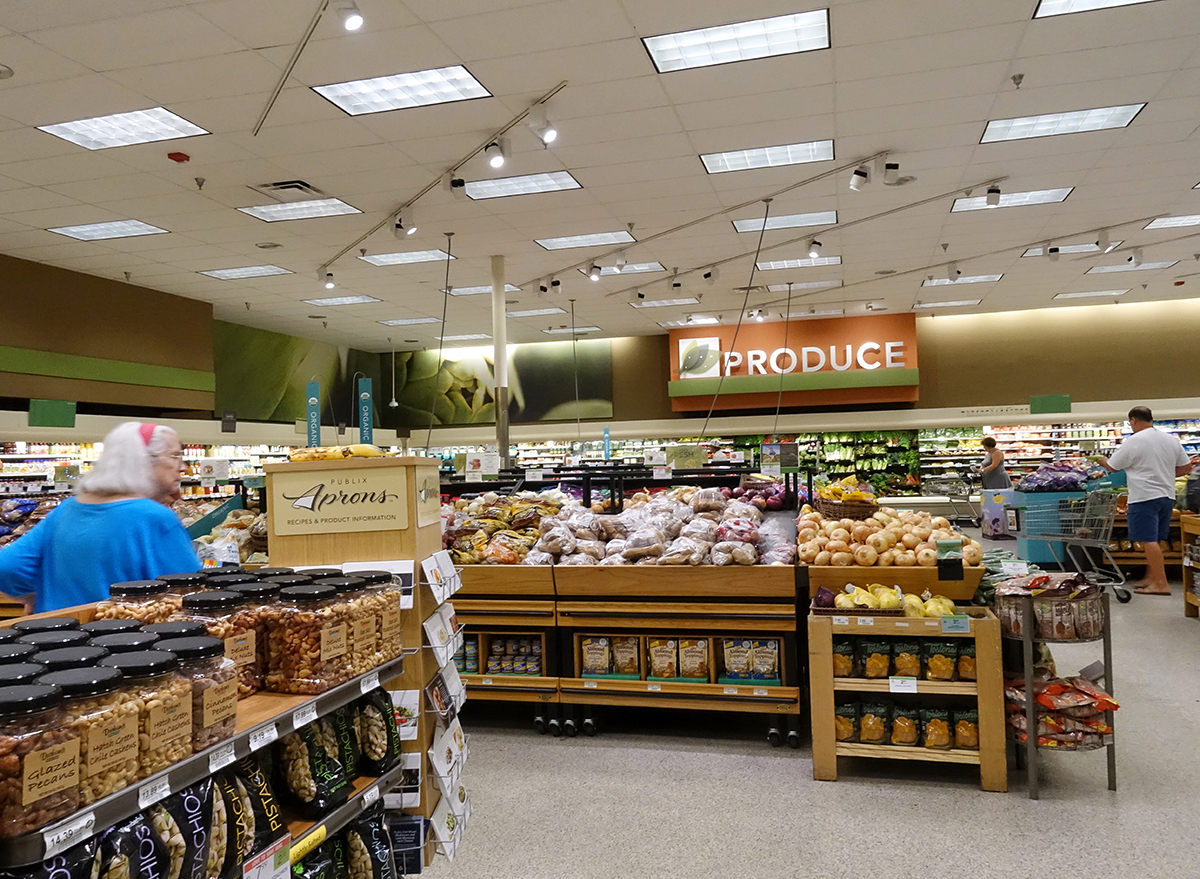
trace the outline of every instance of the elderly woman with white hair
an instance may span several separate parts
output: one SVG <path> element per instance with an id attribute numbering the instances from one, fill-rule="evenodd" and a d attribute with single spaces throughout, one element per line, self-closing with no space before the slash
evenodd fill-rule
<path id="1" fill-rule="evenodd" d="M 200 563 L 185 529 L 168 505 L 179 496 L 180 477 L 184 471 L 181 443 L 175 431 L 162 425 L 130 422 L 117 426 L 106 436 L 102 455 L 77 484 L 75 495 L 55 508 L 39 525 L 0 551 L 0 592 L 19 598 L 32 599 L 34 613 L 95 602 L 108 597 L 111 583 L 153 578 L 163 574 L 198 570 Z"/>

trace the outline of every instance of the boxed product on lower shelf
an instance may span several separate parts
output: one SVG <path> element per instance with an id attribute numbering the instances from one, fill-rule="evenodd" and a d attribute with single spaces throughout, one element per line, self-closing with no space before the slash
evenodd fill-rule
<path id="1" fill-rule="evenodd" d="M 455 665 L 459 672 L 469 674 L 539 676 L 544 675 L 543 666 L 544 644 L 542 635 L 485 633 L 465 635 L 462 649 L 454 655 Z"/>
<path id="2" fill-rule="evenodd" d="M 761 686 L 780 685 L 781 645 L 779 639 L 767 638 L 697 636 L 693 634 L 676 635 L 594 635 L 578 636 L 580 677 L 618 680 L 668 681 L 686 683 L 754 683 Z"/>

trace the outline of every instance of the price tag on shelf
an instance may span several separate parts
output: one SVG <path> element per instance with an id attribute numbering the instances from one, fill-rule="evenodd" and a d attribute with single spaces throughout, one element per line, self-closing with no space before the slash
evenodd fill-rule
<path id="1" fill-rule="evenodd" d="M 769 690 L 766 688 L 753 688 L 753 696 L 766 696 L 769 694 Z"/>
<path id="2" fill-rule="evenodd" d="M 215 488 L 217 482 L 215 478 L 200 478 L 200 484 L 201 488 Z"/>
<path id="3" fill-rule="evenodd" d="M 493 684 L 493 679 L 489 677 L 483 677 L 481 683 L 484 685 L 489 685 L 489 686 Z"/>
<path id="4" fill-rule="evenodd" d="M 54 483 L 54 490 L 57 492 L 66 492 L 70 490 L 70 483 L 60 482 L 62 483 Z"/>
<path id="5" fill-rule="evenodd" d="M 895 621 L 894 624 L 897 627 L 909 628 L 909 623 L 906 621 Z"/>
<path id="6" fill-rule="evenodd" d="M 138 793 L 138 808 L 143 810 L 166 797 L 170 794 L 170 783 L 169 778 L 165 777 L 140 787 Z"/>
<path id="7" fill-rule="evenodd" d="M 833 625 L 838 625 L 849 626 L 849 616 L 833 616 L 832 619 Z"/>
<path id="8" fill-rule="evenodd" d="M 360 691 L 364 695 L 374 689 L 378 688 L 380 684 L 379 673 L 376 671 L 364 675 L 360 682 Z"/>
<path id="9" fill-rule="evenodd" d="M 1192 559 L 1188 557 L 1184 557 L 1182 563 L 1184 567 L 1194 567 L 1195 565 Z"/>
<path id="10" fill-rule="evenodd" d="M 317 719 L 317 712 L 315 704 L 310 704 L 297 709 L 293 714 L 293 729 L 299 729 Z"/>
<path id="11" fill-rule="evenodd" d="M 889 693 L 917 693 L 917 679 L 913 677 L 889 677 Z"/>
<path id="12" fill-rule="evenodd" d="M 246 861 L 243 867 L 243 879 L 287 879 L 291 870 L 291 834 L 286 834 L 283 838 L 259 854 Z"/>
<path id="13" fill-rule="evenodd" d="M 584 687 L 588 689 L 594 689 L 598 688 L 598 682 L 593 680 L 584 680 Z"/>
<path id="14" fill-rule="evenodd" d="M 254 731 L 249 735 L 249 747 L 251 752 L 256 751 L 278 739 L 278 727 L 273 723 Z"/>
<path id="15" fill-rule="evenodd" d="M 780 477 L 782 473 L 781 465 L 777 463 L 773 464 L 763 464 L 760 469 L 761 473 L 765 476 L 776 477 Z"/>
<path id="16" fill-rule="evenodd" d="M 290 847 L 290 860 L 294 864 L 326 840 L 327 834 L 327 827 L 322 823 Z"/>
<path id="17" fill-rule="evenodd" d="M 860 626 L 874 626 L 875 621 L 874 617 L 857 617 L 857 624 Z"/>
<path id="18" fill-rule="evenodd" d="M 725 686 L 723 689 L 723 694 L 728 695 L 738 695 L 738 688 L 734 686 Z"/>
<path id="19" fill-rule="evenodd" d="M 525 480 L 528 482 L 541 482 L 545 480 L 544 470 L 540 469 L 529 469 L 525 471 Z"/>
<path id="20" fill-rule="evenodd" d="M 213 773 L 224 767 L 229 765 L 236 761 L 236 757 L 234 743 L 230 742 L 219 747 L 212 752 L 209 757 L 209 772 Z"/>
<path id="21" fill-rule="evenodd" d="M 943 616 L 941 619 L 941 630 L 943 634 L 969 634 L 971 617 L 965 616 Z"/>
<path id="22" fill-rule="evenodd" d="M 649 692 L 657 692 L 661 691 L 661 685 L 656 683 L 650 683 L 647 688 Z"/>
<path id="23" fill-rule="evenodd" d="M 1002 562 L 1001 565 L 1003 575 L 1007 577 L 1019 577 L 1028 575 L 1029 571 L 1027 562 L 1016 561 L 1018 562 Z"/>
<path id="24" fill-rule="evenodd" d="M 369 808 L 379 800 L 380 796 L 380 792 L 378 786 L 373 785 L 364 791 L 362 799 L 363 809 Z"/>
<path id="25" fill-rule="evenodd" d="M 672 468 L 664 466 L 655 466 L 653 469 L 653 480 L 667 480 L 671 478 L 672 474 Z"/>
<path id="26" fill-rule="evenodd" d="M 65 823 L 53 828 L 48 829 L 43 832 L 43 840 L 45 857 L 50 858 L 64 851 L 78 842 L 91 836 L 95 828 L 95 815 L 92 811 L 79 815 Z"/>

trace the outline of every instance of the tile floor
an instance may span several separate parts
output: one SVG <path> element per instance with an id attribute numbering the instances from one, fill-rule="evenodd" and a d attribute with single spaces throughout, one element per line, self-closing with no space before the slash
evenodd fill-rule
<path id="1" fill-rule="evenodd" d="M 1028 800 L 1023 772 L 1011 771 L 1009 794 L 982 793 L 970 768 L 880 761 L 841 762 L 839 782 L 813 782 L 807 743 L 798 751 L 768 747 L 762 720 L 713 714 L 637 710 L 609 715 L 596 738 L 554 739 L 533 733 L 530 707 L 468 703 L 464 721 L 472 737 L 472 756 L 464 775 L 475 811 L 463 845 L 453 865 L 440 858 L 426 872 L 438 879 L 454 875 L 495 879 L 607 879 L 611 877 L 854 877 L 1036 877 L 1091 875 L 1142 877 L 1200 877 L 1200 846 L 1194 828 L 1200 821 L 1200 763 L 1193 748 L 1200 712 L 1200 621 L 1183 618 L 1179 584 L 1172 598 L 1136 597 L 1130 605 L 1114 605 L 1115 695 L 1123 706 L 1117 714 L 1118 792 L 1106 790 L 1104 751 L 1045 756 L 1040 801 Z M 1060 672 L 1071 673 L 1099 656 L 1099 645 L 1068 645 L 1054 649 Z"/>

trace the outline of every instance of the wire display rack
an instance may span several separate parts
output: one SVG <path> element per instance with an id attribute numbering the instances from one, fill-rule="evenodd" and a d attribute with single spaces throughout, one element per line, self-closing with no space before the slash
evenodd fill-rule
<path id="1" fill-rule="evenodd" d="M 973 487 L 968 476 L 945 476 L 941 477 L 928 477 L 921 479 L 920 494 L 926 497 L 946 496 L 952 511 L 950 518 L 957 524 L 968 524 L 973 527 L 981 527 L 981 507 L 970 500 Z"/>
<path id="2" fill-rule="evenodd" d="M 1128 602 L 1132 595 L 1120 586 L 1125 583 L 1125 576 L 1108 548 L 1121 493 L 1106 489 L 1098 489 L 1079 497 L 1056 499 L 1039 503 L 1027 500 L 1026 506 L 1017 508 L 1018 536 L 1033 541 L 1045 543 L 1053 555 L 1062 565 L 1084 573 L 1093 581 L 1111 585 L 1119 601 Z M 1097 550 L 1106 566 L 1100 564 L 1087 550 Z"/>

